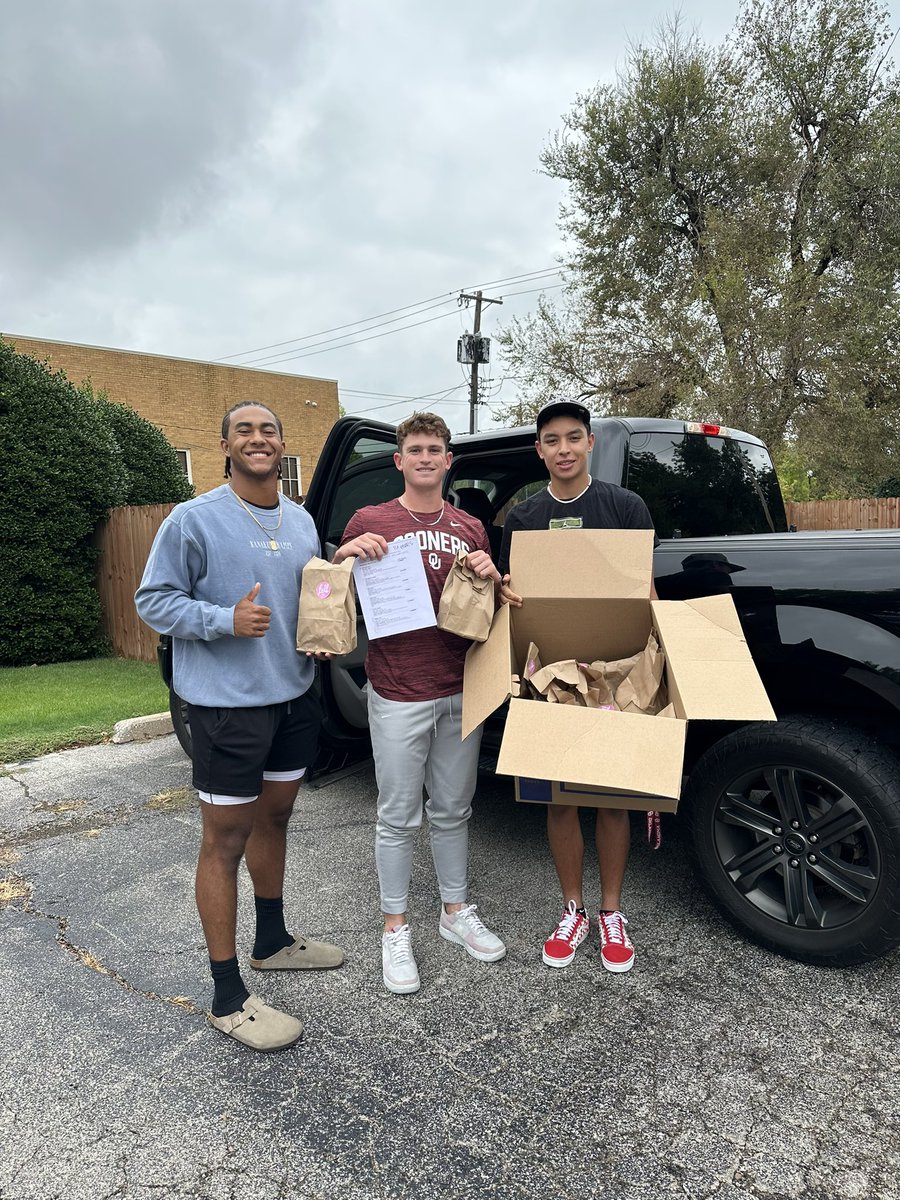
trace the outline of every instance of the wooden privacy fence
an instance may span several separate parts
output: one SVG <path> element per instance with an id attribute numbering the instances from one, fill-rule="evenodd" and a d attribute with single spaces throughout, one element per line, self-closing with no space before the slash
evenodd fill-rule
<path id="1" fill-rule="evenodd" d="M 141 579 L 154 537 L 163 520 L 173 507 L 173 503 L 155 505 L 122 507 L 111 510 L 109 518 L 98 530 L 96 541 L 99 551 L 97 583 L 102 609 L 104 630 L 116 655 L 150 662 L 155 659 L 158 635 L 140 620 L 134 606 L 134 593 Z"/>
<path id="2" fill-rule="evenodd" d="M 786 502 L 787 523 L 793 524 L 800 530 L 843 530 L 900 528 L 900 497 L 824 501 Z"/>
<path id="3" fill-rule="evenodd" d="M 140 581 L 156 531 L 174 504 L 124 507 L 113 509 L 106 523 L 99 528 L 96 539 L 100 553 L 97 572 L 97 584 L 102 607 L 104 630 L 115 654 L 125 658 L 154 661 L 159 636 L 141 622 L 134 607 L 133 596 Z M 801 530 L 900 528 L 900 498 L 869 498 L 854 500 L 786 502 L 787 520 Z"/>

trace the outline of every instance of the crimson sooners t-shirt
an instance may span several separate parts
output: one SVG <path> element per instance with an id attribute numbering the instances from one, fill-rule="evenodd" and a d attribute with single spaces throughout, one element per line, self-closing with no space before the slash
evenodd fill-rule
<path id="1" fill-rule="evenodd" d="M 464 659 L 471 642 L 452 634 L 430 627 L 370 641 L 365 666 L 370 684 L 380 696 L 389 700 L 411 702 L 437 699 L 462 691 Z M 382 504 L 360 508 L 350 520 L 343 534 L 341 545 L 365 532 L 378 533 L 390 542 L 412 537 L 418 541 L 436 614 L 441 594 L 450 567 L 459 552 L 490 551 L 486 533 L 481 521 L 447 503 L 437 523 L 433 514 L 417 514 L 419 521 L 395 499 Z"/>

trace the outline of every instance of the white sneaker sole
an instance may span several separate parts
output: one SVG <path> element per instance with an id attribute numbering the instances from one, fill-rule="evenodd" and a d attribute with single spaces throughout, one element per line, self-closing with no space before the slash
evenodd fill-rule
<path id="1" fill-rule="evenodd" d="M 626 964 L 611 964 L 604 959 L 601 953 L 601 963 L 606 970 L 612 973 L 627 973 L 633 966 L 635 960 L 633 956 Z"/>
<path id="2" fill-rule="evenodd" d="M 546 966 L 554 968 L 563 968 L 570 965 L 574 959 L 577 950 L 573 950 L 569 956 L 561 959 L 552 957 L 547 955 L 546 951 L 542 950 L 542 961 Z"/>
<path id="3" fill-rule="evenodd" d="M 490 962 L 498 961 L 506 955 L 507 951 L 505 945 L 495 951 L 480 951 L 472 947 L 462 938 L 442 925 L 438 925 L 440 936 L 453 944 L 462 945 L 469 955 L 479 961 Z"/>
<path id="4" fill-rule="evenodd" d="M 418 979 L 405 983 L 392 982 L 383 972 L 383 981 L 387 990 L 394 994 L 403 995 L 417 993 L 420 989 L 420 980 Z"/>

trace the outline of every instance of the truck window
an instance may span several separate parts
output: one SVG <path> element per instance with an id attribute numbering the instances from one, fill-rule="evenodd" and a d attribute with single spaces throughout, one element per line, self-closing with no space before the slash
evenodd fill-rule
<path id="1" fill-rule="evenodd" d="M 774 467 L 765 447 L 731 438 L 691 433 L 634 433 L 630 439 L 625 485 L 645 499 L 660 537 L 698 537 L 784 531 L 787 527 L 784 507 Z"/>
<path id="2" fill-rule="evenodd" d="M 358 508 L 397 498 L 403 491 L 404 481 L 393 460 L 396 444 L 373 438 L 361 438 L 356 442 L 343 473 L 328 519 L 326 542 L 335 546 L 339 543 L 347 523 Z"/>

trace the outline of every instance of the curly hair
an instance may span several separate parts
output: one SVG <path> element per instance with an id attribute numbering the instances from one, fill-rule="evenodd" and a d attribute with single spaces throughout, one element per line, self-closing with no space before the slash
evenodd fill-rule
<path id="1" fill-rule="evenodd" d="M 431 412 L 416 412 L 397 426 L 396 435 L 398 448 L 402 451 L 404 441 L 408 437 L 415 434 L 421 434 L 430 435 L 441 439 L 445 445 L 445 449 L 449 451 L 451 436 L 449 428 L 441 417 Z"/>

